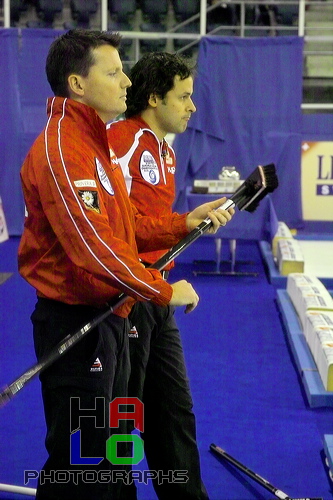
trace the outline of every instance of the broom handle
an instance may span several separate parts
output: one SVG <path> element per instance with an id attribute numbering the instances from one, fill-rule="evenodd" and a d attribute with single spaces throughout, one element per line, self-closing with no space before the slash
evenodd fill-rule
<path id="1" fill-rule="evenodd" d="M 269 482 L 254 472 L 230 455 L 224 450 L 215 444 L 211 444 L 210 449 L 218 455 L 226 460 L 260 484 L 278 498 L 284 500 L 292 500 L 290 496 L 285 493 L 274 486 Z"/>
<path id="2" fill-rule="evenodd" d="M 323 500 L 323 497 L 310 497 L 294 499 L 272 484 L 267 480 L 262 477 L 237 460 L 220 447 L 212 443 L 210 446 L 210 450 L 220 457 L 224 459 L 233 465 L 248 476 L 250 477 L 277 497 L 281 500 Z"/>
<path id="3" fill-rule="evenodd" d="M 43 371 L 57 360 L 66 352 L 84 337 L 88 333 L 97 326 L 119 307 L 127 301 L 129 297 L 123 293 L 110 303 L 104 311 L 73 334 L 65 337 L 46 357 L 26 371 L 3 390 L 0 394 L 0 407 L 3 406 L 32 379 Z M 207 218 L 184 238 L 173 247 L 154 264 L 149 266 L 160 271 L 177 256 L 182 252 L 193 242 L 210 228 L 213 223 Z M 230 198 L 219 208 L 226 209 L 231 207 L 235 204 Z"/>
<path id="4" fill-rule="evenodd" d="M 160 270 L 164 268 L 169 262 L 173 260 L 181 253 L 191 244 L 203 234 L 208 231 L 212 224 L 211 220 L 208 218 L 203 221 L 186 236 L 175 245 L 165 254 L 153 264 L 149 267 Z M 235 205 L 234 201 L 230 198 L 217 209 L 227 210 Z"/>

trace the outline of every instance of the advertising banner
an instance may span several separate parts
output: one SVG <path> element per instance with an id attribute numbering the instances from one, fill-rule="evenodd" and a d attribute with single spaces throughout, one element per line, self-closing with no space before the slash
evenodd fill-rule
<path id="1" fill-rule="evenodd" d="M 301 169 L 301 192 L 303 220 L 314 221 L 312 220 L 323 221 L 333 221 L 333 141 L 327 141 L 311 142 L 305 141 L 302 144 Z"/>

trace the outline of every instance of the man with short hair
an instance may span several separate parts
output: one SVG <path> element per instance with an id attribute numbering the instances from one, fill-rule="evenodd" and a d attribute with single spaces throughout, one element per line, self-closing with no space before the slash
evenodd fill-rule
<path id="1" fill-rule="evenodd" d="M 130 203 L 118 161 L 107 142 L 105 124 L 126 110 L 126 95 L 131 82 L 123 72 L 118 50 L 120 35 L 86 30 L 71 30 L 56 39 L 51 45 L 46 62 L 47 78 L 56 97 L 48 99 L 48 120 L 44 130 L 34 142 L 21 168 L 21 179 L 27 212 L 19 252 L 19 272 L 37 291 L 37 302 L 32 317 L 35 349 L 38 360 L 45 359 L 60 341 L 94 319 L 106 305 L 122 292 L 129 296 L 129 300 L 111 314 L 87 335 L 40 375 L 47 430 L 46 443 L 48 458 L 41 472 L 37 492 L 37 500 L 107 500 L 119 498 L 122 480 L 115 480 L 113 472 L 126 472 L 124 465 L 114 465 L 106 458 L 106 443 L 112 434 L 126 433 L 124 422 L 120 422 L 119 429 L 110 429 L 108 420 L 109 404 L 114 398 L 126 396 L 129 371 L 128 340 L 129 323 L 127 317 L 135 301 L 150 301 L 162 305 L 185 305 L 190 311 L 197 305 L 198 297 L 191 285 L 183 280 L 169 286 L 158 271 L 145 269 L 139 261 L 138 252 L 174 244 L 209 214 L 215 230 L 231 218 L 227 211 L 212 211 L 218 204 L 207 204 L 186 215 L 173 214 L 159 219 L 141 216 Z M 65 471 L 67 480 L 55 481 L 54 473 Z M 73 434 L 79 446 L 73 448 Z"/>

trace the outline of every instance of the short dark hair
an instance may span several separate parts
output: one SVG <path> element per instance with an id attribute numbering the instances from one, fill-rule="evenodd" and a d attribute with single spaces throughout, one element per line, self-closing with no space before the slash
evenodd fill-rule
<path id="1" fill-rule="evenodd" d="M 126 119 L 139 114 L 148 107 L 148 102 L 151 94 L 156 94 L 159 98 L 164 99 L 165 95 L 174 87 L 174 79 L 177 75 L 182 80 L 194 75 L 194 68 L 187 59 L 179 55 L 165 52 L 154 52 L 145 54 L 133 67 L 130 72 L 129 76 L 132 82 L 132 86 L 127 89 L 127 109 L 125 113 Z"/>
<path id="2" fill-rule="evenodd" d="M 88 30 L 80 29 L 73 29 L 60 36 L 51 44 L 46 61 L 46 73 L 48 81 L 54 94 L 61 97 L 69 97 L 67 79 L 71 73 L 76 73 L 85 77 L 88 75 L 90 68 L 94 63 L 94 59 L 92 50 L 102 45 L 110 45 L 114 47 L 118 50 L 121 40 L 121 36 L 117 33 L 112 33 Z"/>

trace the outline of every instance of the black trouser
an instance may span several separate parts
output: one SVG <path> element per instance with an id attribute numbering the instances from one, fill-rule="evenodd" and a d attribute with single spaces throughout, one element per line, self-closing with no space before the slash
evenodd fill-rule
<path id="1" fill-rule="evenodd" d="M 126 433 L 126 421 L 120 421 L 121 428 L 109 429 L 109 403 L 113 398 L 126 396 L 129 371 L 128 338 L 129 320 L 111 315 L 41 374 L 42 392 L 47 430 L 46 445 L 49 456 L 40 475 L 36 499 L 41 500 L 107 500 L 119 498 L 122 481 L 112 482 L 111 472 L 116 468 L 126 469 L 125 465 L 113 466 L 106 457 L 106 442 L 111 434 Z M 45 299 L 39 299 L 31 318 L 33 323 L 35 348 L 38 361 L 67 335 L 75 332 L 101 312 L 89 306 L 75 306 Z M 79 398 L 80 407 L 78 424 L 81 434 L 80 457 L 104 457 L 98 465 L 82 465 L 72 465 L 70 452 L 71 434 L 73 422 L 70 417 L 70 410 L 74 411 L 69 400 L 74 397 Z M 102 398 L 98 412 L 98 420 L 81 416 L 81 409 L 95 409 L 96 397 Z M 74 478 L 74 474 L 68 475 L 68 471 L 80 471 Z M 125 456 L 118 450 L 117 456 Z M 42 474 L 46 480 L 42 485 Z M 53 471 L 67 471 L 62 474 Z M 105 411 L 105 418 L 103 418 L 103 406 Z M 99 471 L 106 471 L 103 476 Z M 57 485 L 52 481 L 58 480 Z"/>
<path id="2" fill-rule="evenodd" d="M 164 481 L 159 485 L 157 480 L 153 480 L 155 490 L 159 499 L 198 499 L 202 500 L 208 498 L 206 491 L 201 479 L 199 455 L 196 440 L 195 418 L 192 410 L 193 404 L 188 381 L 179 331 L 174 318 L 174 307 L 162 307 L 146 302 L 140 302 L 135 304 L 130 314 L 131 325 L 135 325 L 138 332 L 138 338 L 130 338 L 131 372 L 129 386 L 129 396 L 137 396 L 144 402 L 144 431 L 143 436 L 147 461 L 150 471 L 163 471 L 164 476 L 168 476 L 168 471 L 187 470 L 188 481 L 183 483 L 171 483 Z M 136 497 L 133 488 L 131 493 L 127 492 L 126 500 Z"/>

